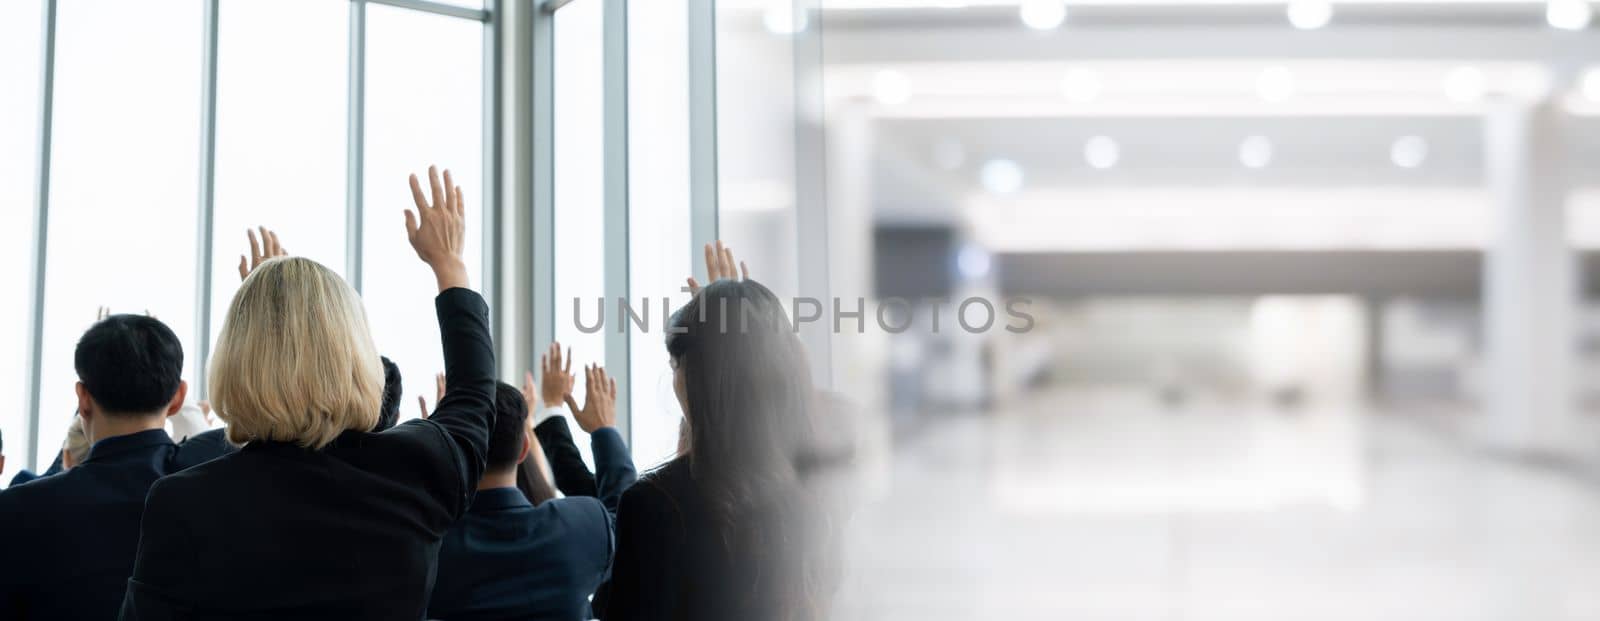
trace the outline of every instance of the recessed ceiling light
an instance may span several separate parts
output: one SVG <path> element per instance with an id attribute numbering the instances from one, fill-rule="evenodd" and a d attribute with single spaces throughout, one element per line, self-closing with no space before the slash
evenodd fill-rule
<path id="1" fill-rule="evenodd" d="M 1461 103 L 1469 103 L 1477 101 L 1483 97 L 1487 89 L 1485 74 L 1475 66 L 1461 66 L 1453 69 L 1447 74 L 1444 80 L 1444 90 L 1447 97 L 1453 101 Z"/>
<path id="2" fill-rule="evenodd" d="M 902 72 L 891 69 L 877 71 L 872 82 L 872 89 L 873 97 L 881 104 L 891 106 L 907 103 L 912 95 L 912 83 L 910 78 Z"/>
<path id="3" fill-rule="evenodd" d="M 1023 0 L 1019 7 L 1019 16 L 1024 25 L 1034 30 L 1049 30 L 1057 28 L 1066 20 L 1067 10 L 1065 3 L 1061 0 Z"/>
<path id="4" fill-rule="evenodd" d="M 1005 195 L 1014 194 L 1022 188 L 1024 181 L 1024 174 L 1022 168 L 1015 162 L 1005 159 L 996 159 L 985 162 L 980 171 L 980 181 L 982 185 L 988 192 L 998 195 Z"/>
<path id="5" fill-rule="evenodd" d="M 1330 22 L 1333 14 L 1332 4 L 1326 0 L 1293 0 L 1286 6 L 1286 15 L 1292 26 L 1298 29 L 1309 30 L 1322 28 Z"/>
<path id="6" fill-rule="evenodd" d="M 1285 67 L 1279 66 L 1274 66 L 1264 69 L 1258 76 L 1256 82 L 1257 95 L 1264 101 L 1271 103 L 1281 103 L 1292 97 L 1295 91 L 1295 81 L 1293 73 Z"/>
<path id="7" fill-rule="evenodd" d="M 1084 156 L 1088 165 L 1096 169 L 1107 169 L 1116 165 L 1120 158 L 1120 148 L 1117 142 L 1108 136 L 1094 136 L 1087 141 L 1084 148 Z"/>
<path id="8" fill-rule="evenodd" d="M 1241 164 L 1248 168 L 1255 169 L 1263 168 L 1270 164 L 1273 154 L 1273 147 L 1271 142 L 1268 138 L 1258 135 L 1253 135 L 1245 138 L 1239 145 L 1238 156 Z"/>
<path id="9" fill-rule="evenodd" d="M 1419 136 L 1409 135 L 1397 138 L 1391 145 L 1390 154 L 1392 163 L 1400 168 L 1413 169 L 1421 166 L 1426 159 L 1428 148 L 1427 142 Z"/>
<path id="10" fill-rule="evenodd" d="M 1061 81 L 1060 88 L 1063 97 L 1075 103 L 1087 103 L 1096 99 L 1101 92 L 1102 86 L 1099 76 L 1095 71 L 1083 68 L 1072 68 L 1065 73 Z"/>
<path id="11" fill-rule="evenodd" d="M 1546 18 L 1549 25 L 1555 28 L 1575 31 L 1587 28 L 1592 18 L 1592 9 L 1586 0 L 1548 0 L 1546 8 Z"/>

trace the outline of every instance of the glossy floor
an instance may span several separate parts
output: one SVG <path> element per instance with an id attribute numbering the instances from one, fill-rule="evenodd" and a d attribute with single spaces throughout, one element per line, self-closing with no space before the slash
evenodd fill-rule
<path id="1" fill-rule="evenodd" d="M 866 477 L 847 541 L 847 576 L 835 616 L 840 619 L 1270 620 L 1522 621 L 1600 619 L 1600 486 L 1580 468 L 1488 456 L 1443 425 L 1400 414 L 1375 415 L 1353 407 L 1286 413 L 1216 405 L 1194 405 L 1172 412 L 1139 397 L 1055 392 L 994 413 L 945 419 L 906 439 Z"/>

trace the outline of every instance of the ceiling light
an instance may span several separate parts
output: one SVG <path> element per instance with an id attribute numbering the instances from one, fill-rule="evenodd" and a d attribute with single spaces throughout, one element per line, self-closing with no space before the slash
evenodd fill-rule
<path id="1" fill-rule="evenodd" d="M 1082 68 L 1072 68 L 1065 73 L 1061 81 L 1060 88 L 1063 97 L 1075 103 L 1087 103 L 1096 99 L 1100 93 L 1102 87 L 1100 79 L 1097 73 L 1091 70 Z"/>
<path id="2" fill-rule="evenodd" d="M 1487 89 L 1485 76 L 1481 70 L 1472 66 L 1461 66 L 1450 71 L 1444 79 L 1444 88 L 1446 96 L 1453 101 L 1461 103 L 1469 103 L 1477 101 L 1483 97 Z"/>
<path id="3" fill-rule="evenodd" d="M 1096 169 L 1107 169 L 1115 166 L 1120 158 L 1120 148 L 1117 142 L 1108 136 L 1094 136 L 1087 141 L 1084 148 L 1084 156 L 1088 165 Z"/>
<path id="4" fill-rule="evenodd" d="M 983 187 L 989 192 L 996 195 L 1005 195 L 1014 194 L 1022 188 L 1024 181 L 1024 173 L 1020 166 L 1011 160 L 1001 159 L 996 159 L 985 162 L 980 171 L 980 181 Z"/>
<path id="5" fill-rule="evenodd" d="M 1286 7 L 1287 18 L 1293 27 L 1303 30 L 1311 30 L 1324 27 L 1330 22 L 1333 14 L 1332 4 L 1326 0 L 1292 0 Z"/>
<path id="6" fill-rule="evenodd" d="M 1239 145 L 1238 156 L 1241 164 L 1248 168 L 1255 169 L 1263 168 L 1270 164 L 1273 154 L 1272 142 L 1264 136 L 1252 135 L 1244 139 Z"/>
<path id="7" fill-rule="evenodd" d="M 1397 138 L 1391 145 L 1390 154 L 1392 163 L 1401 168 L 1413 169 L 1421 166 L 1426 159 L 1428 147 L 1427 142 L 1419 136 L 1409 135 Z"/>
<path id="8" fill-rule="evenodd" d="M 1257 94 L 1264 101 L 1271 103 L 1281 103 L 1292 97 L 1295 91 L 1294 74 L 1288 69 L 1281 66 L 1273 66 L 1265 69 L 1258 75 L 1256 83 Z"/>
<path id="9" fill-rule="evenodd" d="M 769 32 L 779 35 L 792 35 L 804 31 L 808 24 L 807 14 L 803 9 L 797 11 L 788 2 L 781 2 L 769 6 L 763 13 L 763 24 Z"/>
<path id="10" fill-rule="evenodd" d="M 872 82 L 872 89 L 873 97 L 881 104 L 889 106 L 904 104 L 912 97 L 912 86 L 911 79 L 902 72 L 890 69 L 877 71 Z"/>
<path id="11" fill-rule="evenodd" d="M 1592 10 L 1587 0 L 1548 0 L 1546 8 L 1546 15 L 1547 23 L 1554 28 L 1576 31 L 1586 29 L 1592 19 Z"/>
<path id="12" fill-rule="evenodd" d="M 1057 28 L 1065 21 L 1067 14 L 1067 8 L 1062 0 L 1023 0 L 1019 7 L 1019 16 L 1021 20 L 1027 27 L 1037 30 L 1049 30 Z"/>

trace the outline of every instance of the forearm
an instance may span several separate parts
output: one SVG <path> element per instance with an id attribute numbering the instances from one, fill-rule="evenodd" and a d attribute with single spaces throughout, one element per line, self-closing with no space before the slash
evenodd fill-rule
<path id="1" fill-rule="evenodd" d="M 565 417 L 561 416 L 553 416 L 545 420 L 538 422 L 534 430 L 547 459 L 557 488 L 567 496 L 583 496 L 596 497 L 598 493 L 595 477 L 591 474 L 571 436 Z"/>
<path id="2" fill-rule="evenodd" d="M 619 432 L 613 427 L 602 427 L 591 434 L 591 445 L 595 459 L 597 496 L 611 513 L 615 513 L 623 493 L 637 481 L 637 472 L 630 453 Z"/>
<path id="3" fill-rule="evenodd" d="M 495 362 L 489 327 L 487 305 L 476 292 L 457 287 L 442 292 L 435 298 L 445 362 L 446 391 L 429 420 L 442 426 L 461 448 L 464 456 L 468 484 L 475 486 L 483 471 L 494 410 Z"/>

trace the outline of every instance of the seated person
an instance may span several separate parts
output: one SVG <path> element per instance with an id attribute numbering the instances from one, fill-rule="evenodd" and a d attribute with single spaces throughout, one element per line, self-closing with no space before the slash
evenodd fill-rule
<path id="1" fill-rule="evenodd" d="M 403 386 L 399 368 L 393 361 L 384 356 L 379 356 L 384 372 L 384 385 L 378 421 L 372 432 L 382 432 L 395 426 L 399 419 L 399 410 L 403 396 Z"/>
<path id="2" fill-rule="evenodd" d="M 586 370 L 588 393 L 577 422 L 590 434 L 597 466 L 599 498 L 577 497 L 551 499 L 535 507 L 516 486 L 517 468 L 531 449 L 528 404 L 519 390 L 502 382 L 496 391 L 496 420 L 490 442 L 486 471 L 468 513 L 446 533 L 439 554 L 436 580 L 427 617 L 449 621 L 468 619 L 589 619 L 588 598 L 607 575 L 612 557 L 614 513 L 620 495 L 636 479 L 636 472 L 619 433 L 614 428 L 615 383 L 599 367 Z"/>
<path id="3" fill-rule="evenodd" d="M 193 442 L 177 445 L 164 429 L 166 419 L 181 410 L 188 388 L 180 378 L 184 356 L 178 337 L 160 320 L 140 315 L 113 315 L 93 325 L 76 345 L 78 416 L 90 448 L 83 462 L 59 473 L 0 491 L 0 547 L 6 559 L 0 566 L 0 619 L 115 619 L 135 560 L 144 500 L 152 484 L 162 476 L 222 455 L 223 446 Z"/>

